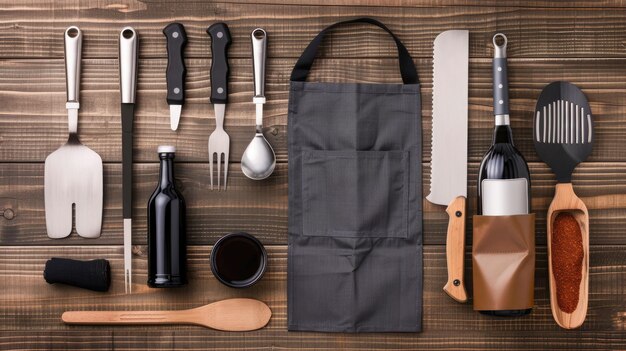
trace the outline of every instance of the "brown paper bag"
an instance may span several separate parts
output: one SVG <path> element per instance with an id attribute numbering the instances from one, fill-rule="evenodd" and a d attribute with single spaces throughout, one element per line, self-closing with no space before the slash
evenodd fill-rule
<path id="1" fill-rule="evenodd" d="M 532 308 L 534 296 L 535 245 L 535 214 L 526 215 L 500 216 L 473 216 L 473 247 L 472 251 L 473 271 L 473 292 L 474 310 L 481 311 L 508 310 L 518 310 Z"/>

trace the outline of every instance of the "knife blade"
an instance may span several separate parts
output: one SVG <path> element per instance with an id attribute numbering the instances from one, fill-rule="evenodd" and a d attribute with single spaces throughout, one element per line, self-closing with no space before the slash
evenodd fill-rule
<path id="1" fill-rule="evenodd" d="M 451 30 L 440 33 L 434 41 L 433 78 L 432 144 L 430 193 L 426 199 L 432 203 L 447 206 L 446 211 L 449 217 L 446 242 L 446 251 L 448 278 L 443 290 L 451 297 L 460 303 L 468 300 L 463 277 L 464 264 L 465 230 L 467 185 L 467 142 L 468 120 L 468 92 L 469 30 Z"/>
<path id="2" fill-rule="evenodd" d="M 119 59 L 120 81 L 121 107 L 122 129 L 122 171 L 123 181 L 122 185 L 123 201 L 124 255 L 124 261 L 125 293 L 132 293 L 132 258 L 131 254 L 132 242 L 132 189 L 133 123 L 136 91 L 137 71 L 137 48 L 138 40 L 136 31 L 131 27 L 126 27 L 121 30 L 119 40 Z"/>
<path id="3" fill-rule="evenodd" d="M 187 43 L 187 36 L 183 25 L 179 23 L 171 23 L 163 29 L 163 33 L 166 37 L 168 61 L 166 72 L 167 94 L 167 100 L 170 110 L 170 124 L 173 131 L 177 130 L 181 115 L 181 112 L 185 97 L 184 94 L 184 89 L 186 74 L 186 67 L 184 63 L 183 51 Z"/>

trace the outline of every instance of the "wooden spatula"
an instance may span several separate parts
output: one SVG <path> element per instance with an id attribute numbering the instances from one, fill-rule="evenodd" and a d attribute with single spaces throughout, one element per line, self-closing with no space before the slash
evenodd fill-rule
<path id="1" fill-rule="evenodd" d="M 250 331 L 262 328 L 269 322 L 271 315 L 271 309 L 264 303 L 255 299 L 239 298 L 223 300 L 199 307 L 186 310 L 164 311 L 69 311 L 62 314 L 62 321 L 68 324 L 89 325 L 108 325 L 133 324 L 137 325 L 156 324 L 189 324 L 198 325 L 217 330 L 226 331 Z"/>

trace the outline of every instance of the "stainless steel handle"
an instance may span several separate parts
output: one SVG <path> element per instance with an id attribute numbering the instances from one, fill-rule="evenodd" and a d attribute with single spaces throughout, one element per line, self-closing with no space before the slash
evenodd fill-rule
<path id="1" fill-rule="evenodd" d="M 496 33 L 493 37 L 492 41 L 494 46 L 494 58 L 505 58 L 507 57 L 506 50 L 508 42 L 507 37 L 502 33 Z M 501 38 L 503 44 L 499 45 L 498 46 L 498 38 Z"/>
<path id="2" fill-rule="evenodd" d="M 120 81 L 121 103 L 134 103 L 136 94 L 137 66 L 137 48 L 138 40 L 136 31 L 131 27 L 126 27 L 121 30 L 119 40 L 119 59 Z"/>
<path id="3" fill-rule="evenodd" d="M 256 103 L 265 103 L 264 90 L 266 52 L 267 42 L 267 35 L 264 29 L 260 28 L 257 28 L 252 31 L 251 35 L 253 54 L 254 91 L 253 101 Z"/>
<path id="4" fill-rule="evenodd" d="M 64 36 L 65 56 L 66 82 L 67 102 L 75 103 L 79 103 L 79 88 L 80 82 L 81 62 L 82 40 L 82 32 L 77 26 L 71 26 L 66 29 Z"/>

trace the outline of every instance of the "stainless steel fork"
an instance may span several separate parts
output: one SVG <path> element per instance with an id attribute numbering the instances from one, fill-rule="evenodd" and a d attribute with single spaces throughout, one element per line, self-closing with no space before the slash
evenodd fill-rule
<path id="1" fill-rule="evenodd" d="M 215 117 L 216 121 L 216 128 L 209 137 L 208 146 L 210 161 L 209 165 L 211 178 L 210 181 L 211 190 L 213 190 L 213 165 L 214 155 L 217 159 L 217 188 L 219 191 L 221 174 L 220 170 L 222 158 L 222 154 L 225 156 L 223 157 L 224 163 L 224 190 L 226 190 L 228 170 L 229 160 L 229 146 L 230 140 L 229 136 L 224 130 L 223 126 L 225 111 L 225 104 L 214 104 Z"/>
<path id="2" fill-rule="evenodd" d="M 216 128 L 210 136 L 208 143 L 211 179 L 210 180 L 211 189 L 213 189 L 213 160 L 215 154 L 217 159 L 217 188 L 219 191 L 220 185 L 220 169 L 223 154 L 224 168 L 224 190 L 226 190 L 228 170 L 229 152 L 229 144 L 230 140 L 228 135 L 224 129 L 224 122 L 225 108 L 228 98 L 228 77 L 229 69 L 227 57 L 227 49 L 231 42 L 229 30 L 225 23 L 215 23 L 208 28 L 207 32 L 210 36 L 212 41 L 211 48 L 212 53 L 211 74 L 211 102 L 214 106 L 216 122 Z"/>

